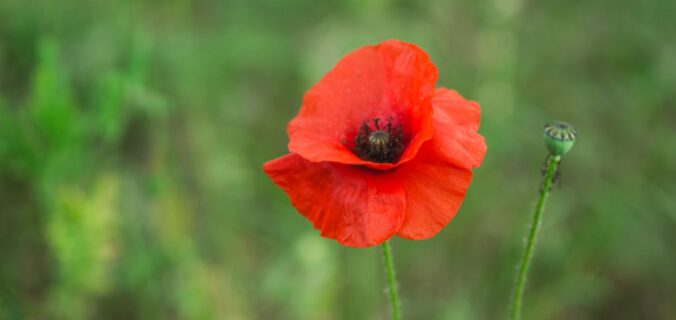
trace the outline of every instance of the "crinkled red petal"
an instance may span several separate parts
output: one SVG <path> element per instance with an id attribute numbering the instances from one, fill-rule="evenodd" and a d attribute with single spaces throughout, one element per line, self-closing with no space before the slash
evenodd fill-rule
<path id="1" fill-rule="evenodd" d="M 436 90 L 433 100 L 433 110 L 434 136 L 430 141 L 436 152 L 445 159 L 451 163 L 463 168 L 474 168 L 479 166 L 482 161 L 486 151 L 486 145 L 483 137 L 477 132 L 480 120 L 480 109 L 478 103 L 464 99 L 460 94 L 455 91 L 444 88 L 440 88 Z"/>
<path id="2" fill-rule="evenodd" d="M 467 168 L 461 168 L 446 161 L 438 155 L 431 145 L 425 144 L 416 158 L 397 169 L 396 174 L 403 187 L 406 194 L 406 211 L 404 222 L 396 234 L 404 238 L 414 240 L 427 239 L 437 234 L 455 215 L 461 205 L 472 177 L 472 172 Z"/>
<path id="3" fill-rule="evenodd" d="M 406 208 L 404 191 L 394 175 L 352 166 L 333 163 L 322 163 L 310 162 L 295 154 L 289 154 L 265 163 L 263 168 L 273 181 L 287 193 L 293 206 L 304 216 L 313 223 L 314 227 L 320 230 L 322 236 L 333 239 L 346 246 L 355 247 L 366 247 L 379 244 L 390 238 L 401 226 Z"/>
<path id="4" fill-rule="evenodd" d="M 437 77 L 437 70 L 426 53 L 415 45 L 395 40 L 390 40 L 376 45 L 362 47 L 348 54 L 329 72 L 305 94 L 300 112 L 290 123 L 288 127 L 289 139 L 289 150 L 312 162 L 330 161 L 345 164 L 362 165 L 374 169 L 383 170 L 390 169 L 413 158 L 422 144 L 433 135 L 431 102 Z M 385 119 L 393 116 L 403 127 L 408 145 L 396 163 L 377 163 L 364 160 L 355 155 L 349 147 L 363 121 L 376 118 Z"/>

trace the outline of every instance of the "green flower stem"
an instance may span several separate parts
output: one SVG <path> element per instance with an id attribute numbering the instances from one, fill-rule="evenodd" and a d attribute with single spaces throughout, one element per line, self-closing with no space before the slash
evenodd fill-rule
<path id="1" fill-rule="evenodd" d="M 520 320 L 523 300 L 523 296 L 527 275 L 534 251 L 535 244 L 537 236 L 541 223 L 545 203 L 548 197 L 550 188 L 552 184 L 553 178 L 560 161 L 560 156 L 550 155 L 548 159 L 548 163 L 542 187 L 530 228 L 525 249 L 518 270 L 518 277 L 514 288 L 511 311 L 511 320 Z"/>
<path id="2" fill-rule="evenodd" d="M 393 260 L 389 240 L 382 243 L 382 250 L 383 254 L 384 264 L 386 270 L 388 286 L 392 309 L 392 320 L 400 320 L 399 300 Z"/>

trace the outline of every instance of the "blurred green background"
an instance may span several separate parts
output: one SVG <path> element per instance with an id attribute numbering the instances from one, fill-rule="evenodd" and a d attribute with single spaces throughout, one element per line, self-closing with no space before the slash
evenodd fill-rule
<path id="1" fill-rule="evenodd" d="M 454 88 L 482 105 L 481 133 L 487 138 L 488 152 L 458 215 L 437 237 L 424 241 L 393 240 L 404 314 L 407 319 L 505 319 L 517 262 L 539 187 L 540 171 L 546 153 L 542 141 L 542 125 L 557 118 L 575 124 L 579 134 L 577 146 L 563 160 L 561 181 L 550 199 L 525 298 L 525 319 L 676 319 L 676 44 L 675 1 L 596 0 L 592 1 L 461 0 L 457 1 L 253 1 L 249 0 L 209 1 L 48 1 L 0 0 L 0 319 L 387 319 L 389 313 L 379 248 L 349 249 L 321 237 L 260 170 L 263 162 L 286 153 L 285 125 L 297 112 L 303 93 L 344 54 L 360 46 L 395 37 L 424 47 L 439 69 L 439 86 Z"/>

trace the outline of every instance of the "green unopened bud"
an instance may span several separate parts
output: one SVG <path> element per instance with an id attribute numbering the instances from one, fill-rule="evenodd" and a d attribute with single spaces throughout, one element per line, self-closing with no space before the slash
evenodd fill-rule
<path id="1" fill-rule="evenodd" d="M 545 125 L 544 130 L 544 141 L 551 154 L 555 156 L 560 156 L 568 152 L 572 147 L 574 145 L 577 134 L 575 129 L 569 124 L 564 122 L 556 121 Z"/>

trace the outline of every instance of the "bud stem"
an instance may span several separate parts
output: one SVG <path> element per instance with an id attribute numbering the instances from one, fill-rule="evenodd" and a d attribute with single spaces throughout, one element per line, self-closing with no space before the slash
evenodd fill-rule
<path id="1" fill-rule="evenodd" d="M 388 286 L 392 310 L 392 320 L 400 320 L 399 300 L 393 260 L 389 240 L 383 243 L 382 246 L 383 257 L 384 265 L 386 270 Z"/>
<path id="2" fill-rule="evenodd" d="M 561 158 L 560 156 L 550 155 L 548 158 L 548 163 L 539 199 L 536 206 L 535 211 L 529 232 L 525 248 L 518 270 L 517 280 L 514 289 L 511 310 L 511 315 L 510 319 L 515 320 L 519 320 L 521 316 L 521 311 L 522 307 L 524 290 L 528 272 L 534 251 L 535 244 L 537 236 L 541 223 L 545 203 L 548 197 L 553 178 Z"/>

